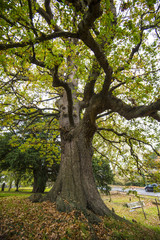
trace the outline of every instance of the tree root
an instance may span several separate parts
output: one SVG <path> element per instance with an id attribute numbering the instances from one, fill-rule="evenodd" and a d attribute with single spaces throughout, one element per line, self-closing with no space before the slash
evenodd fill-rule
<path id="1" fill-rule="evenodd" d="M 43 194 L 38 193 L 34 193 L 28 198 L 32 201 L 30 202 L 37 203 L 35 202 L 40 202 L 45 201 L 42 199 L 44 199 L 42 195 Z"/>
<path id="2" fill-rule="evenodd" d="M 79 205 L 75 202 L 69 201 L 71 202 L 69 202 L 61 197 L 59 195 L 56 199 L 56 207 L 58 211 L 63 212 L 68 212 L 75 211 L 75 217 L 81 216 L 80 215 L 82 212 L 83 214 L 88 221 L 90 228 L 94 224 L 98 224 L 102 222 L 102 221 L 99 216 L 92 211 Z M 29 198 L 32 202 L 36 203 L 37 202 L 42 202 L 47 200 L 51 200 L 46 196 L 48 195 L 44 196 L 42 194 L 38 193 L 33 193 Z M 132 224 L 131 222 L 119 216 L 113 212 L 111 211 L 109 215 L 107 214 L 102 215 L 104 216 L 113 218 L 119 221 L 123 221 L 129 223 L 127 224 Z"/>

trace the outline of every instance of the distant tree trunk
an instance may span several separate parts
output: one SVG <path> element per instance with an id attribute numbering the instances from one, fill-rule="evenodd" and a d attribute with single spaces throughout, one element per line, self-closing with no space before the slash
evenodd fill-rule
<path id="1" fill-rule="evenodd" d="M 3 183 L 1 187 L 1 191 L 4 191 L 5 185 L 5 183 Z"/>
<path id="2" fill-rule="evenodd" d="M 46 187 L 46 183 L 48 178 L 47 173 L 47 169 L 44 167 L 40 167 L 38 168 L 33 170 L 34 179 L 33 188 L 32 192 L 35 193 L 44 193 L 44 191 Z"/>
<path id="3" fill-rule="evenodd" d="M 9 191 L 10 191 L 12 187 L 12 182 L 14 181 L 10 181 L 9 186 L 8 192 Z"/>
<path id="4" fill-rule="evenodd" d="M 18 192 L 19 191 L 19 187 L 20 179 L 18 177 L 15 181 L 16 190 L 14 191 Z"/>

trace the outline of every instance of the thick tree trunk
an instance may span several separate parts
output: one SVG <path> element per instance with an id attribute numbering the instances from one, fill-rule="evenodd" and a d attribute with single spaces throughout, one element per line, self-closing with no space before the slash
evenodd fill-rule
<path id="1" fill-rule="evenodd" d="M 95 183 L 92 170 L 92 149 L 91 140 L 89 136 L 90 134 L 87 135 L 84 128 L 81 123 L 81 126 L 77 127 L 73 132 L 62 132 L 61 136 L 62 146 L 62 154 L 60 170 L 56 182 L 54 186 L 48 194 L 48 199 L 56 202 L 58 210 L 63 211 L 69 211 L 75 208 L 82 210 L 89 210 L 96 214 L 103 216 L 106 215 L 110 216 L 114 214 L 109 210 L 103 202 L 97 189 Z"/>
<path id="2" fill-rule="evenodd" d="M 34 179 L 33 188 L 32 192 L 35 193 L 44 193 L 45 187 L 46 187 L 46 183 L 48 178 L 46 168 L 44 167 L 45 168 L 41 168 L 41 165 L 38 169 L 34 169 L 33 171 Z"/>
<path id="3" fill-rule="evenodd" d="M 83 212 L 88 219 L 92 222 L 98 221 L 96 215 L 105 216 L 103 215 L 119 217 L 115 214 L 104 204 L 98 191 L 95 183 L 92 168 L 92 141 L 95 131 L 96 131 L 95 120 L 97 112 L 100 112 L 99 105 L 97 105 L 97 98 L 100 102 L 99 95 L 96 99 L 93 99 L 92 103 L 88 106 L 84 113 L 83 120 L 80 119 L 80 104 L 77 99 L 74 90 L 72 95 L 73 99 L 72 103 L 68 104 L 68 97 L 65 90 L 62 97 L 57 103 L 60 111 L 60 119 L 59 119 L 61 135 L 61 161 L 59 173 L 55 183 L 53 187 L 50 191 L 45 198 L 51 201 L 56 202 L 57 209 L 60 211 L 70 211 L 74 209 L 77 209 Z M 45 199 L 40 196 L 36 197 L 35 195 L 33 198 L 34 201 L 40 201 Z M 71 83 L 70 87 L 74 89 L 74 87 Z"/>

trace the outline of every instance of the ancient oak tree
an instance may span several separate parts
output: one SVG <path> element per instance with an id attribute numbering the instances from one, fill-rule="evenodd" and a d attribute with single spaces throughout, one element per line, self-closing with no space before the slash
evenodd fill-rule
<path id="1" fill-rule="evenodd" d="M 58 210 L 69 211 L 75 208 L 89 210 L 98 215 L 109 215 L 113 214 L 103 202 L 95 185 L 92 169 L 92 141 L 96 131 L 108 128 L 111 132 L 111 125 L 107 127 L 107 121 L 112 115 L 112 119 L 121 117 L 128 121 L 138 118 L 146 118 L 160 121 L 159 76 L 159 53 L 158 42 L 160 38 L 159 30 L 160 26 L 159 9 L 160 11 L 159 1 L 138 0 L 134 1 L 130 0 L 48 0 L 2 0 L 0 16 L 1 30 L 0 38 L 1 84 L 1 95 L 5 96 L 5 101 L 2 101 L 1 114 L 6 120 L 1 120 L 5 127 L 16 119 L 20 120 L 20 116 L 39 117 L 44 116 L 51 117 L 51 121 L 57 117 L 59 124 L 61 147 L 61 164 L 58 176 L 54 186 L 48 194 L 47 198 L 56 202 Z M 49 94 L 51 102 L 45 110 L 40 104 L 44 101 L 43 94 Z M 10 120 L 4 117 L 10 115 Z M 26 93 L 29 87 L 31 92 Z M 33 99 L 35 93 L 37 100 Z M 14 92 L 14 98 L 11 97 Z"/>

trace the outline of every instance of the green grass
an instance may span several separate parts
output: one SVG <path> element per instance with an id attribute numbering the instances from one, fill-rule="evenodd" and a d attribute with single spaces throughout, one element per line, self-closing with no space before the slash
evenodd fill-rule
<path id="1" fill-rule="evenodd" d="M 113 208 L 116 213 L 122 217 L 131 221 L 134 220 L 138 223 L 146 227 L 147 225 L 147 227 L 159 232 L 160 230 L 160 221 L 158 215 L 157 207 L 156 206 L 153 202 L 155 202 L 155 198 L 144 196 L 146 197 L 141 197 L 141 201 L 143 201 L 145 205 L 144 208 L 147 220 L 145 217 L 143 213 L 142 208 L 138 208 L 133 210 L 127 207 L 126 204 L 131 202 L 135 202 L 139 201 L 139 199 L 133 195 L 130 195 L 118 193 L 119 194 L 112 194 L 111 197 L 111 202 L 109 197 L 103 195 L 102 197 L 107 206 L 111 209 Z M 160 206 L 159 204 L 159 208 L 160 210 Z"/>
<path id="2" fill-rule="evenodd" d="M 18 192 L 14 191 L 17 189 L 13 188 L 9 190 L 11 191 L 8 191 L 8 187 L 7 189 L 6 187 L 4 192 L 1 191 L 0 193 L 0 197 L 9 197 L 13 196 L 11 197 L 15 196 L 22 197 L 26 197 L 32 194 L 32 187 L 20 187 Z M 49 188 L 47 188 L 46 187 L 45 192 L 47 192 L 51 189 Z"/>
<path id="3" fill-rule="evenodd" d="M 31 192 L 26 193 L 28 192 L 9 192 L 5 191 L 7 192 L 0 192 L 0 198 L 5 197 L 29 197 L 30 194 L 31 196 Z"/>

